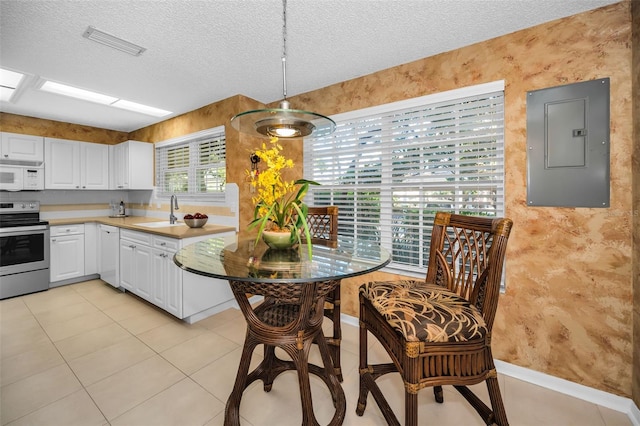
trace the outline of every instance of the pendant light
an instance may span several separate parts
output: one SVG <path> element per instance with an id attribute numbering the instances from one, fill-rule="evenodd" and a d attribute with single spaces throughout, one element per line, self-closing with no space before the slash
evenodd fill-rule
<path id="1" fill-rule="evenodd" d="M 278 108 L 262 109 L 246 111 L 235 115 L 231 120 L 232 127 L 241 132 L 253 136 L 266 138 L 275 137 L 286 139 L 302 138 L 310 135 L 315 137 L 328 135 L 335 130 L 335 122 L 331 119 L 318 113 L 301 110 L 291 109 L 286 90 L 286 29 L 286 4 L 287 0 L 283 0 L 283 47 L 282 64 L 283 86 L 283 99 L 280 103 Z"/>

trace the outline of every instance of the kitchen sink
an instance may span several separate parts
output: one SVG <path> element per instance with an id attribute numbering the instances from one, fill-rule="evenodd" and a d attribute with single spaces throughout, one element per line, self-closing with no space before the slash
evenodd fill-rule
<path id="1" fill-rule="evenodd" d="M 172 224 L 168 221 L 160 221 L 162 222 L 158 222 L 140 223 L 135 225 L 142 227 L 154 228 L 167 227 L 181 226 L 185 226 L 187 225 L 183 222 L 177 222 L 173 224 Z"/>

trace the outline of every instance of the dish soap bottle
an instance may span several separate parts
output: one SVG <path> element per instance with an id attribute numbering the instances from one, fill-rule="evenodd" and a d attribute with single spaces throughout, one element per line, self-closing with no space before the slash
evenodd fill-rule
<path id="1" fill-rule="evenodd" d="M 119 205 L 118 214 L 120 216 L 125 216 L 125 205 L 122 199 L 121 200 Z"/>

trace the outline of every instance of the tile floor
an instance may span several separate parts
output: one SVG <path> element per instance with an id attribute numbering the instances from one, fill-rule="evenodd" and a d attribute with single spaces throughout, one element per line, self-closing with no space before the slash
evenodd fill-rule
<path id="1" fill-rule="evenodd" d="M 98 279 L 7 300 L 0 301 L 1 359 L 0 382 L 0 419 L 2 425 L 181 425 L 222 425 L 226 399 L 233 385 L 245 329 L 244 321 L 239 310 L 230 309 L 191 325 L 184 323 L 129 294 L 124 294 Z M 535 386 L 506 376 L 499 377 L 508 416 L 512 425 L 631 425 L 625 414 Z M 251 385 L 244 393 L 241 409 L 242 423 L 250 426 L 269 425 L 301 425 L 301 415 L 296 372 L 286 372 L 277 378 L 270 393 L 263 392 L 259 381 Z M 357 360 L 357 328 L 345 324 L 342 352 L 347 411 L 345 425 L 385 425 L 384 420 L 371 396 L 364 417 L 358 417 L 354 412 L 358 393 Z M 446 390 L 444 404 L 435 404 L 431 391 L 421 391 L 420 420 L 423 425 L 483 425 L 481 421 L 454 390 Z M 333 414 L 330 396 L 320 380 L 312 377 L 314 408 L 320 424 L 327 424 Z M 389 401 L 396 412 L 402 414 L 402 385 L 398 377 L 389 375 L 381 384 L 386 395 L 396 395 Z M 382 357 L 383 352 L 371 338 L 373 356 Z M 254 356 L 254 364 L 260 359 L 259 347 Z M 317 352 L 314 361 L 320 363 Z"/>

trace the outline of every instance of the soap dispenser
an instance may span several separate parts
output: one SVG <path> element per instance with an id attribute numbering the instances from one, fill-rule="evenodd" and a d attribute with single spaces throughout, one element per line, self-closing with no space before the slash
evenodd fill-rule
<path id="1" fill-rule="evenodd" d="M 122 199 L 121 200 L 119 206 L 118 215 L 121 216 L 125 216 L 125 205 Z"/>

